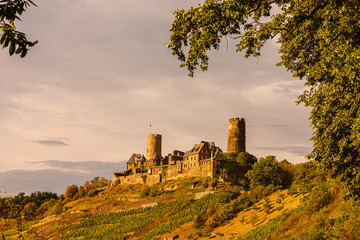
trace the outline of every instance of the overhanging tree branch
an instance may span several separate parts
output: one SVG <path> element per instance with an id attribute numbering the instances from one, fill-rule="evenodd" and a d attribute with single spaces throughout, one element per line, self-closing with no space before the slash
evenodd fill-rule
<path id="1" fill-rule="evenodd" d="M 0 44 L 4 48 L 9 47 L 9 52 L 10 56 L 17 54 L 21 56 L 22 58 L 25 57 L 29 49 L 39 42 L 34 40 L 33 42 L 28 40 L 25 33 L 16 30 L 15 21 L 20 19 L 19 15 L 20 17 L 24 11 L 25 12 L 28 7 L 32 5 L 37 6 L 33 1 L 29 0 L 1 0 L 0 3 L 0 37 Z"/>

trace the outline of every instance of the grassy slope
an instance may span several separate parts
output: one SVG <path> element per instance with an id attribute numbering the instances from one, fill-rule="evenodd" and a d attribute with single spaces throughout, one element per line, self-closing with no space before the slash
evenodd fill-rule
<path id="1" fill-rule="evenodd" d="M 265 223 L 269 220 L 279 215 L 284 211 L 296 208 L 300 203 L 300 199 L 304 196 L 299 194 L 295 196 L 287 196 L 287 190 L 280 190 L 267 197 L 267 201 L 273 206 L 269 213 L 265 213 L 263 207 L 265 200 L 263 199 L 254 205 L 238 213 L 236 217 L 221 226 L 214 229 L 209 233 L 212 239 L 227 239 L 242 235 L 261 225 Z M 192 235 L 195 239 L 209 239 L 209 236 L 203 237 L 197 237 L 196 231 L 198 230 L 193 227 L 193 222 L 191 222 L 168 234 L 164 235 L 169 237 L 179 235 L 180 239 L 185 239 Z M 283 209 L 279 209 L 280 206 L 283 206 Z"/>
<path id="2" fill-rule="evenodd" d="M 271 219 L 280 215 L 284 211 L 290 210 L 296 208 L 300 203 L 300 199 L 304 196 L 300 194 L 295 196 L 291 196 L 287 195 L 287 190 L 282 190 L 274 193 L 267 197 L 269 203 L 272 207 L 268 214 L 264 210 L 264 204 L 267 202 L 263 199 L 256 204 L 254 206 L 239 213 L 236 218 L 232 219 L 229 223 L 214 230 L 213 233 L 223 233 L 225 236 L 230 237 L 236 235 L 242 235 L 253 229 L 258 226 L 262 225 Z"/>
<path id="3" fill-rule="evenodd" d="M 89 231 L 99 231 L 99 239 L 105 239 L 107 233 L 111 236 L 117 236 L 117 238 L 109 237 L 109 239 L 135 239 L 140 238 L 149 239 L 152 234 L 165 233 L 161 236 L 172 236 L 179 235 L 181 239 L 206 239 L 210 236 L 214 239 L 233 239 L 245 234 L 254 229 L 262 234 L 257 234 L 244 239 L 262 239 L 265 234 L 271 235 L 270 239 L 323 239 L 312 237 L 306 237 L 309 232 L 316 232 L 317 228 L 326 229 L 326 225 L 331 223 L 331 219 L 343 219 L 340 223 L 329 228 L 344 226 L 344 236 L 356 236 L 357 233 L 348 227 L 351 221 L 357 222 L 354 216 L 344 219 L 343 215 L 350 203 L 342 200 L 339 191 L 335 187 L 331 202 L 320 211 L 303 209 L 293 211 L 300 203 L 304 195 L 287 195 L 287 190 L 278 191 L 261 200 L 254 205 L 236 214 L 233 219 L 227 220 L 220 226 L 212 228 L 206 227 L 212 218 L 208 219 L 204 227 L 197 229 L 193 227 L 194 211 L 201 211 L 201 205 L 197 207 L 197 203 L 204 204 L 214 199 L 206 196 L 198 200 L 183 200 L 187 199 L 193 199 L 197 193 L 206 191 L 200 184 L 193 188 L 194 182 L 199 182 L 200 178 L 188 178 L 175 181 L 169 181 L 156 185 L 157 193 L 155 197 L 148 196 L 141 198 L 139 195 L 142 185 L 118 186 L 101 195 L 90 198 L 86 197 L 66 204 L 67 209 L 63 214 L 50 216 L 44 219 L 28 223 L 29 227 L 21 234 L 27 239 L 59 239 L 64 235 L 63 239 L 75 239 L 79 237 L 89 235 L 84 239 L 93 239 L 96 234 Z M 218 204 L 214 206 L 208 205 L 206 214 L 210 216 L 221 215 L 222 207 L 236 201 L 238 197 L 223 204 Z M 110 212 L 117 212 L 124 216 L 118 216 L 117 220 L 101 223 L 92 223 L 92 219 L 99 220 L 98 216 L 110 216 Z M 150 221 L 140 226 L 126 226 L 127 219 L 133 219 L 137 223 L 141 221 Z M 126 211 L 124 209 L 135 209 L 150 205 L 157 205 L 147 209 L 145 213 Z M 285 212 L 290 214 L 278 221 L 278 225 L 268 222 Z M 18 239 L 17 231 L 10 231 L 6 234 L 12 239 Z M 266 210 L 266 204 L 271 205 Z M 81 222 L 87 224 L 77 225 Z"/>

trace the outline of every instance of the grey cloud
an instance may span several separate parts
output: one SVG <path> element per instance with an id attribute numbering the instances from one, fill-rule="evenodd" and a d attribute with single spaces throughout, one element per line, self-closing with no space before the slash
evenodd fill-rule
<path id="1" fill-rule="evenodd" d="M 51 139 L 51 138 L 47 140 L 36 140 L 32 141 L 35 142 L 39 144 L 51 146 L 69 146 L 69 144 L 68 144 L 61 139 Z"/>
<path id="2" fill-rule="evenodd" d="M 288 84 L 280 84 L 275 88 L 274 88 L 272 92 L 275 93 L 279 93 L 284 94 L 288 97 L 290 97 L 296 99 L 296 98 L 301 92 L 302 86 L 298 84 L 290 83 Z"/>
<path id="3" fill-rule="evenodd" d="M 253 147 L 254 149 L 269 150 L 273 150 L 289 152 L 297 156 L 305 156 L 309 154 L 312 150 L 312 148 L 311 147 L 301 146 L 284 146 L 282 147 Z"/>
<path id="4" fill-rule="evenodd" d="M 125 169 L 126 165 L 125 166 L 125 161 L 117 162 L 112 162 L 90 161 L 72 161 L 52 160 L 45 160 L 47 161 L 43 161 L 31 162 L 34 164 L 39 164 L 44 166 L 47 167 L 55 168 L 60 170 L 73 171 L 89 173 L 94 173 L 98 172 L 100 175 L 103 174 L 109 174 L 109 172 L 121 171 L 121 169 Z"/>
<path id="5" fill-rule="evenodd" d="M 3 172 L 0 172 L 0 186 L 5 186 L 7 190 L 7 194 L 10 195 L 18 194 L 20 192 L 24 192 L 28 194 L 35 191 L 51 191 L 60 194 L 65 191 L 66 186 L 74 184 L 78 185 L 82 185 L 86 180 L 90 180 L 97 176 L 102 176 L 111 180 L 113 172 L 120 171 L 125 169 L 125 161 L 116 163 L 106 162 L 96 162 L 92 161 L 86 162 L 78 162 L 80 163 L 73 162 L 59 161 L 49 160 L 51 161 L 37 162 L 39 163 L 43 163 L 48 166 L 57 167 L 57 169 L 29 170 L 15 170 Z M 88 172 L 79 172 L 78 169 L 86 169 Z"/>

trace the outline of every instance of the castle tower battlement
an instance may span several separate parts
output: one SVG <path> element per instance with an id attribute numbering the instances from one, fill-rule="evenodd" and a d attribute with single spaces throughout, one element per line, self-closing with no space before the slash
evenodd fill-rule
<path id="1" fill-rule="evenodd" d="M 152 159 L 155 155 L 156 154 L 160 157 L 162 156 L 161 152 L 162 144 L 162 136 L 159 134 L 150 134 L 148 135 L 147 148 L 147 157 L 146 155 L 147 160 L 148 160 Z"/>
<path id="2" fill-rule="evenodd" d="M 246 151 L 245 140 L 245 119 L 243 118 L 230 118 L 229 121 L 228 135 L 227 152 L 230 153 L 235 153 L 244 152 Z"/>

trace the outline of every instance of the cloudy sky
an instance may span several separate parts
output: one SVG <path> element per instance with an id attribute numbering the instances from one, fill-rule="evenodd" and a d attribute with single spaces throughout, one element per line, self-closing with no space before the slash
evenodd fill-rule
<path id="1" fill-rule="evenodd" d="M 247 129 L 247 151 L 257 156 L 276 155 L 279 160 L 286 159 L 294 163 L 305 161 L 304 157 L 311 149 L 310 139 L 312 132 L 308 119 L 310 110 L 295 104 L 296 99 L 303 89 L 301 81 L 293 78 L 284 68 L 274 66 L 279 60 L 276 43 L 269 41 L 260 58 L 243 59 L 243 54 L 234 52 L 234 41 L 222 45 L 221 50 L 210 52 L 210 69 L 206 72 L 196 72 L 195 78 L 189 78 L 185 69 L 179 68 L 179 63 L 166 47 L 174 9 L 196 6 L 199 1 L 189 0 L 158 0 L 154 1 L 110 0 L 48 0 L 36 2 L 38 7 L 31 7 L 24 15 L 18 29 L 26 32 L 31 40 L 40 39 L 38 43 L 23 60 L 16 56 L 9 57 L 7 50 L 0 50 L 1 77 L 0 83 L 0 185 L 6 185 L 8 193 L 27 192 L 38 190 L 62 193 L 69 184 L 81 184 L 86 180 L 98 176 L 111 177 L 112 172 L 123 170 L 124 162 L 133 153 L 146 153 L 146 143 L 150 122 L 154 133 L 160 133 L 163 137 L 163 156 L 175 149 L 186 151 L 202 140 L 213 141 L 226 152 L 228 119 L 232 117 L 242 117 L 246 119 Z"/>

